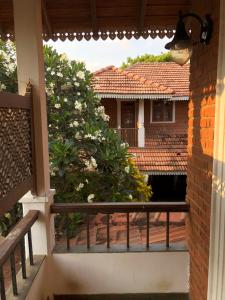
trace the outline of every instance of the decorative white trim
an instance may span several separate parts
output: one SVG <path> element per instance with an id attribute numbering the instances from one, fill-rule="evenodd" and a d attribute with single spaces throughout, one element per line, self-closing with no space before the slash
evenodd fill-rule
<path id="1" fill-rule="evenodd" d="M 172 119 L 172 121 L 161 121 L 157 122 L 152 120 L 153 114 L 152 116 L 153 112 L 153 101 L 151 101 L 150 116 L 150 123 L 157 124 L 169 124 L 167 123 L 171 124 L 176 122 L 176 115 L 175 117 L 176 113 L 175 106 L 175 100 L 173 103 Z"/>
<path id="2" fill-rule="evenodd" d="M 208 287 L 208 300 L 225 300 L 225 17 L 225 0 L 220 0 L 220 13 L 219 44 L 219 49 L 217 73 L 216 105 L 215 114 L 214 152 L 212 192 L 211 199 L 211 213 L 210 236 L 209 266 Z"/>
<path id="3" fill-rule="evenodd" d="M 173 96 L 172 95 L 154 94 L 124 94 L 108 93 L 110 94 L 105 93 L 101 94 L 97 93 L 97 95 L 100 99 L 105 98 L 122 99 L 156 99 L 169 99 Z"/>
<path id="4" fill-rule="evenodd" d="M 140 169 L 141 173 L 149 175 L 155 175 L 153 176 L 160 175 L 187 175 L 187 172 L 183 171 L 184 172 L 180 171 L 172 171 L 168 172 L 167 170 L 167 172 L 159 171 L 141 171 Z"/>
<path id="5" fill-rule="evenodd" d="M 189 99 L 189 97 L 187 96 L 173 96 L 172 98 L 167 101 L 188 101 Z"/>
<path id="6" fill-rule="evenodd" d="M 136 100 L 139 99 L 150 99 L 152 100 L 167 99 L 167 101 L 188 101 L 190 97 L 186 96 L 176 96 L 170 95 L 152 94 L 120 94 L 108 93 L 110 94 L 104 93 L 97 93 L 97 96 L 101 99 L 107 98 L 118 99 Z"/>

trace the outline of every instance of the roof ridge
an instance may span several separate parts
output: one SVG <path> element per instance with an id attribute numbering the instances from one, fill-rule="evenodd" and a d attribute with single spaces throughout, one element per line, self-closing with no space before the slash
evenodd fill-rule
<path id="1" fill-rule="evenodd" d="M 134 74 L 133 72 L 126 70 L 124 70 L 120 68 L 113 67 L 112 70 L 118 73 L 123 74 L 129 78 L 131 78 L 139 81 L 144 84 L 150 85 L 160 89 L 163 91 L 167 91 L 166 90 L 171 93 L 174 93 L 174 90 L 170 88 L 158 83 L 151 80 L 147 79 L 140 75 Z"/>
<path id="2" fill-rule="evenodd" d="M 115 66 L 114 65 L 110 65 L 108 66 L 107 66 L 98 70 L 93 73 L 94 76 L 99 75 L 104 72 L 111 69 L 115 68 Z"/>

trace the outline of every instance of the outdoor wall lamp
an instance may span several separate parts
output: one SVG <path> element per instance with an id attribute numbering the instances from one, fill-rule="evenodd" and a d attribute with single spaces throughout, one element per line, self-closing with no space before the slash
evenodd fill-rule
<path id="1" fill-rule="evenodd" d="M 165 45 L 165 48 L 171 52 L 171 56 L 173 61 L 181 66 L 188 62 L 192 54 L 193 49 L 193 45 L 200 43 L 207 45 L 211 38 L 213 26 L 213 22 L 209 15 L 205 15 L 203 19 L 198 16 L 197 14 L 193 13 L 189 13 L 183 14 L 179 10 L 179 18 L 176 27 L 176 31 L 173 40 Z M 184 19 L 188 17 L 192 17 L 196 19 L 200 24 L 200 36 L 198 41 L 193 41 L 190 36 L 187 32 L 185 26 Z"/>

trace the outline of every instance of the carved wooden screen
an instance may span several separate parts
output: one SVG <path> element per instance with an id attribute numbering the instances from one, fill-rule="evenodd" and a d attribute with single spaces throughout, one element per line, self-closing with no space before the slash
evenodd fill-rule
<path id="1" fill-rule="evenodd" d="M 33 188 L 33 175 L 32 134 L 32 101 L 31 94 L 27 94 L 26 96 L 21 96 L 9 93 L 0 93 L 0 216 L 10 209 L 24 194 Z"/>

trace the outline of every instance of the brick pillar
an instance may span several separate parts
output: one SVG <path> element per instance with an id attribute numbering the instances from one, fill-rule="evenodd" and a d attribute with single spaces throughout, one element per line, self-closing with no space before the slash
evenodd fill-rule
<path id="1" fill-rule="evenodd" d="M 209 256 L 210 234 L 211 198 L 212 188 L 213 152 L 214 138 L 214 127 L 215 109 L 218 55 L 218 40 L 219 4 L 219 0 L 214 1 L 192 1 L 193 5 L 192 10 L 202 16 L 209 12 L 214 22 L 214 30 L 212 40 L 208 46 L 198 45 L 194 47 L 193 54 L 191 60 L 189 117 L 188 126 L 188 168 L 187 191 L 187 201 L 190 202 L 190 214 L 187 222 L 188 240 L 190 252 L 190 300 L 207 300 Z M 198 29 L 198 24 L 194 22 L 196 29 Z"/>

